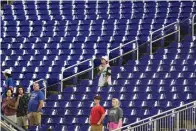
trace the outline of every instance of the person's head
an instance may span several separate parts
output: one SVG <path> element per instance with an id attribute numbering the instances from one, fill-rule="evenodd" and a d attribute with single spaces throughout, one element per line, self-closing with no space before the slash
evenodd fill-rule
<path id="1" fill-rule="evenodd" d="M 5 69 L 7 70 L 2 71 L 3 74 L 6 79 L 10 77 L 11 77 L 11 70 L 9 69 Z"/>
<path id="2" fill-rule="evenodd" d="M 112 106 L 115 107 L 119 107 L 120 105 L 120 103 L 118 99 L 117 98 L 113 98 L 112 101 Z"/>
<path id="3" fill-rule="evenodd" d="M 101 64 L 107 64 L 109 60 L 108 56 L 102 56 L 101 59 Z"/>
<path id="4" fill-rule="evenodd" d="M 6 93 L 6 97 L 11 97 L 13 93 L 12 89 L 8 88 L 10 89 L 7 89 Z"/>
<path id="5" fill-rule="evenodd" d="M 24 86 L 23 88 L 20 84 L 19 86 L 17 86 L 16 96 L 21 95 L 25 94 L 24 93 Z"/>
<path id="6" fill-rule="evenodd" d="M 39 89 L 39 85 L 36 81 L 35 83 L 34 81 L 33 86 L 34 91 L 38 91 Z"/>
<path id="7" fill-rule="evenodd" d="M 99 104 L 101 100 L 101 97 L 100 96 L 96 96 L 95 95 L 94 100 L 95 105 Z"/>

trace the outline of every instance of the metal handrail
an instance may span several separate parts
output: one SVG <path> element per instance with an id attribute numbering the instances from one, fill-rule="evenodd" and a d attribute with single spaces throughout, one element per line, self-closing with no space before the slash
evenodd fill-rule
<path id="1" fill-rule="evenodd" d="M 85 60 L 74 65 L 68 67 L 64 69 L 63 68 L 63 72 L 69 69 L 79 65 L 86 62 L 91 61 L 93 59 L 89 59 Z"/>
<path id="2" fill-rule="evenodd" d="M 136 50 L 137 50 L 137 62 L 139 59 L 139 47 L 137 39 L 134 40 L 124 44 L 119 44 L 121 45 L 109 51 L 108 57 L 110 53 L 117 49 L 120 49 L 125 46 L 134 42 L 136 43 L 136 48 L 130 51 L 120 55 L 121 56 L 118 56 L 108 61 L 110 62 L 118 58 L 123 56 Z"/>
<path id="3" fill-rule="evenodd" d="M 25 130 L 12 121 L 13 121 L 9 119 L 5 116 L 3 114 L 1 114 L 1 122 L 3 120 L 12 125 L 14 128 L 16 128 L 18 131 L 25 131 Z M 1 123 L 2 124 L 2 123 Z M 3 125 L 2 125 L 3 126 Z"/>
<path id="4" fill-rule="evenodd" d="M 62 70 L 61 75 L 61 93 L 63 90 L 63 81 L 67 80 L 81 74 L 86 72 L 87 71 L 92 69 L 92 73 L 91 71 L 92 75 L 92 80 L 94 75 L 94 69 L 93 71 L 94 67 L 94 62 L 92 61 L 94 61 L 93 57 L 92 59 L 88 59 L 76 64 L 66 68 Z M 65 71 L 74 67 L 76 67 L 82 64 L 82 63 L 89 62 L 87 61 L 91 61 L 92 65 L 92 67 L 88 69 L 81 72 L 77 73 L 73 75 L 63 79 L 63 74 Z"/>
<path id="5" fill-rule="evenodd" d="M 86 72 L 90 70 L 92 70 L 92 78 L 93 80 L 94 72 L 94 62 L 93 64 L 94 59 L 88 59 L 72 66 L 66 68 L 62 70 L 61 77 L 61 93 L 63 90 L 63 81 L 67 80 L 81 74 Z M 152 43 L 156 41 L 172 34 L 176 32 L 179 32 L 178 35 L 178 41 L 180 41 L 180 30 L 180 26 L 178 22 L 174 22 L 174 23 L 168 25 L 154 31 L 150 33 L 151 38 L 150 41 L 151 50 L 150 52 L 152 55 Z M 71 68 L 75 67 L 85 62 L 89 62 L 87 61 L 92 61 L 92 67 L 81 72 L 77 73 L 73 75 L 63 79 L 63 73 L 67 70 Z M 152 39 L 152 35 L 158 31 L 162 30 L 173 25 L 176 25 L 174 24 L 178 25 L 178 30 L 171 33 L 160 38 L 153 41 Z M 108 61 L 110 62 L 119 58 L 136 50 L 137 50 L 137 62 L 139 59 L 139 48 L 138 41 L 136 40 L 132 40 L 134 41 L 131 41 L 122 45 L 123 44 L 119 44 L 121 45 L 109 51 L 108 55 L 113 51 L 117 49 L 121 49 L 123 47 L 134 42 L 136 43 L 136 49 L 134 49 L 130 51 L 120 55 Z"/>
<path id="6" fill-rule="evenodd" d="M 178 32 L 178 42 L 180 42 L 180 26 L 179 22 L 175 22 L 173 23 L 172 23 L 166 26 L 163 26 L 163 27 L 152 32 L 150 32 L 150 55 L 154 54 L 152 52 L 152 43 L 157 41 L 168 36 L 173 34 L 177 32 Z M 155 40 L 152 39 L 152 35 L 157 32 L 167 28 L 171 26 L 174 26 L 172 25 L 176 25 L 178 29 L 175 31 L 169 34 L 163 36 Z"/>
<path id="7" fill-rule="evenodd" d="M 128 127 L 128 129 L 123 131 L 129 131 L 131 129 L 139 127 L 149 123 L 156 122 L 158 120 L 160 120 L 169 116 L 180 113 L 181 112 L 191 108 L 196 108 L 196 104 L 193 105 L 189 106 L 191 107 L 186 107 L 177 111 L 173 112 L 170 112 L 170 113 L 155 119 L 151 119 L 151 120 L 141 124 L 134 127 Z M 179 130 L 179 125 L 177 125 L 176 129 L 177 127 L 177 131 Z M 156 127 L 155 130 L 156 131 Z"/>
<path id="8" fill-rule="evenodd" d="M 120 129 L 128 128 L 129 129 L 134 127 L 134 125 L 147 121 L 147 122 L 151 122 L 157 120 L 157 119 L 161 119 L 162 118 L 157 116 L 163 116 L 164 115 L 165 116 L 171 114 L 171 112 L 174 113 L 184 110 L 184 108 L 189 107 L 187 106 L 191 106 L 196 107 L 196 101 L 192 101 L 194 102 L 191 102 L 187 104 L 185 104 L 181 106 L 174 108 L 164 112 L 162 112 L 153 116 L 146 118 L 130 124 L 114 130 L 112 131 L 118 131 Z"/>
<path id="9" fill-rule="evenodd" d="M 37 82 L 42 81 L 46 84 L 45 87 L 44 87 L 41 89 L 39 90 L 44 90 L 44 96 L 46 100 L 47 92 L 47 84 L 45 83 L 47 83 L 46 79 L 42 79 L 44 78 L 40 79 L 36 81 L 35 81 L 29 85 L 30 86 L 28 87 L 30 91 L 32 84 L 33 86 L 33 83 Z M 30 93 L 30 92 L 29 91 L 29 93 Z"/>
<path id="10" fill-rule="evenodd" d="M 192 18 L 192 36 L 194 36 L 194 26 L 196 23 L 194 23 L 194 21 L 196 14 L 194 14 Z"/>
<path id="11" fill-rule="evenodd" d="M 94 69 L 93 71 L 94 67 L 94 59 L 92 58 L 93 59 L 88 59 L 83 61 L 79 63 L 66 68 L 62 70 L 61 77 L 61 93 L 63 90 L 63 81 L 70 79 L 76 76 L 84 73 L 90 70 L 92 70 L 92 80 L 94 75 Z M 90 61 L 92 62 L 92 67 L 80 72 L 68 77 L 63 79 L 63 73 L 67 70 L 71 68 L 75 67 L 83 63 L 87 62 Z M 120 49 L 125 46 L 134 42 L 136 43 L 136 49 L 134 49 L 130 51 L 120 55 L 121 56 L 118 56 L 108 61 L 110 62 L 116 59 L 118 59 L 118 58 L 123 56 L 136 50 L 137 50 L 137 60 L 139 60 L 139 46 L 137 40 L 133 40 L 133 41 L 126 43 L 115 48 L 109 51 L 109 53 L 110 53 L 115 50 L 120 48 Z"/>

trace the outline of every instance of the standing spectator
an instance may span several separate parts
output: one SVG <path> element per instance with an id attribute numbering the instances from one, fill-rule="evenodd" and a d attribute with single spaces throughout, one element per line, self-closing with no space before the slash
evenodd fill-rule
<path id="1" fill-rule="evenodd" d="M 41 111 L 44 104 L 44 96 L 43 92 L 39 90 L 39 85 L 36 81 L 33 85 L 33 87 L 34 91 L 31 94 L 31 95 L 28 105 L 28 118 L 30 122 L 30 126 L 36 126 L 41 125 Z"/>
<path id="2" fill-rule="evenodd" d="M 103 125 L 102 123 L 105 116 L 105 112 L 104 108 L 100 105 L 101 97 L 99 96 L 95 96 L 94 99 L 94 106 L 91 110 L 90 116 L 89 119 L 89 123 L 91 126 L 91 131 L 102 131 Z"/>
<path id="3" fill-rule="evenodd" d="M 108 56 L 102 56 L 101 61 L 101 65 L 99 67 L 100 73 L 99 71 L 100 76 L 98 86 L 101 87 L 111 85 L 111 68 L 109 64 L 109 60 Z"/>
<path id="4" fill-rule="evenodd" d="M 16 116 L 16 108 L 15 106 L 16 100 L 12 97 L 13 93 L 12 89 L 7 89 L 7 91 L 5 95 L 5 97 L 2 102 L 2 109 L 4 114 L 7 118 L 11 120 L 15 123 L 17 123 Z"/>
<path id="5" fill-rule="evenodd" d="M 7 69 L 3 71 L 2 72 L 5 78 L 5 82 L 4 87 L 2 90 L 3 94 L 2 98 L 5 98 L 5 92 L 7 92 L 8 87 L 10 90 L 11 88 L 13 92 L 14 90 L 13 91 L 14 86 L 14 82 L 12 78 L 11 71 L 10 69 Z"/>
<path id="6" fill-rule="evenodd" d="M 122 123 L 123 113 L 122 109 L 119 107 L 120 103 L 119 105 L 119 100 L 115 98 L 113 98 L 112 101 L 112 105 L 113 107 L 109 110 L 108 115 L 108 122 L 107 126 L 109 130 L 110 131 L 117 129 L 122 127 Z"/>
<path id="7" fill-rule="evenodd" d="M 28 106 L 29 98 L 28 94 L 25 94 L 24 92 L 24 88 L 22 86 L 18 86 L 17 89 L 16 95 L 17 101 L 16 100 L 17 115 L 17 124 L 25 129 L 28 129 L 28 123 L 27 114 Z"/>

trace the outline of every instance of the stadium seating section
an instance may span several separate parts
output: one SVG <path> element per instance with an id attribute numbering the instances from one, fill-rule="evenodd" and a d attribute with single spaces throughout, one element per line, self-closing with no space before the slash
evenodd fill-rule
<path id="1" fill-rule="evenodd" d="M 59 80 L 60 73 L 62 68 L 75 64 L 80 61 L 90 58 L 94 56 L 99 57 L 106 54 L 109 50 L 121 45 L 119 43 L 125 43 L 137 39 L 143 42 L 148 41 L 150 32 L 177 21 L 181 21 L 191 17 L 196 11 L 196 2 L 184 1 L 183 2 L 175 1 L 170 2 L 162 1 L 155 2 L 151 1 L 141 2 L 121 1 L 113 1 L 109 2 L 103 1 L 92 1 L 88 2 L 80 1 L 70 2 L 64 1 L 60 2 L 54 1 L 48 3 L 45 1 L 31 2 L 33 1 L 23 2 L 17 1 L 11 5 L 5 5 L 1 19 L 1 32 L 2 36 L 1 45 L 1 50 L 2 70 L 12 67 L 13 73 L 13 78 L 17 80 L 16 84 L 21 84 L 27 87 L 31 81 L 42 78 Z M 120 99 L 124 114 L 123 124 L 128 124 L 140 119 L 147 117 L 191 101 L 195 99 L 196 71 L 196 37 L 187 37 L 179 43 L 173 42 L 167 49 L 161 48 L 153 55 L 146 55 L 138 62 L 134 61 L 130 61 L 124 66 L 112 66 L 112 77 L 113 85 L 106 88 L 98 88 L 97 83 L 98 79 L 93 80 L 82 80 L 77 86 L 70 88 L 65 88 L 61 94 L 57 95 L 51 95 L 46 101 L 43 113 L 42 125 L 41 129 L 45 130 L 49 127 L 58 130 L 72 131 L 74 129 L 82 131 L 87 131 L 89 127 L 88 120 L 90 109 L 93 105 L 93 95 L 100 94 L 103 99 L 102 104 L 106 109 L 111 108 L 111 99 L 115 97 Z M 85 68 L 91 67 L 89 63 L 86 63 Z M 74 73 L 74 69 L 70 69 L 69 72 Z"/>

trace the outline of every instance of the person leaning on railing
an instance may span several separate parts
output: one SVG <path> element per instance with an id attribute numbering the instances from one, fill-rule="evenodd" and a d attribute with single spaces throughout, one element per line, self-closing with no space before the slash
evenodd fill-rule
<path id="1" fill-rule="evenodd" d="M 111 68 L 109 64 L 109 60 L 108 56 L 102 56 L 101 59 L 101 65 L 99 67 L 99 73 L 100 75 L 98 85 L 100 87 L 104 87 L 110 85 L 111 85 Z"/>

